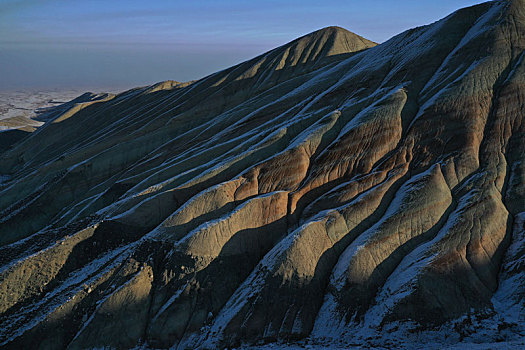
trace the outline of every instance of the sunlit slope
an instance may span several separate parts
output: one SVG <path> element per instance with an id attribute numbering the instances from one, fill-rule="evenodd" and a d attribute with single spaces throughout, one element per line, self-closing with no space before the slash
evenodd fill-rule
<path id="1" fill-rule="evenodd" d="M 523 120 L 525 93 L 525 1 L 496 1 L 463 9 L 431 25 L 409 30 L 378 46 L 337 26 L 322 29 L 246 62 L 192 83 L 166 82 L 85 103 L 57 117 L 1 157 L 0 174 L 10 177 L 0 185 L 0 314 L 0 345 L 13 348 L 29 347 L 36 342 L 51 348 L 132 347 L 142 344 L 157 348 L 211 348 L 306 338 L 370 345 L 389 328 L 402 341 L 413 333 L 443 325 L 459 333 L 451 323 L 469 313 L 482 323 L 487 340 L 497 336 L 503 323 L 509 338 L 523 331 L 523 269 L 525 202 L 525 127 Z"/>

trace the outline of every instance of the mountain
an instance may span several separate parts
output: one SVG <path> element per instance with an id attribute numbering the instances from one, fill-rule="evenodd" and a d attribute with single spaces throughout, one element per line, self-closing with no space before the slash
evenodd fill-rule
<path id="1" fill-rule="evenodd" d="M 0 153 L 4 152 L 42 125 L 44 121 L 60 114 L 80 103 L 87 102 L 92 99 L 101 97 L 94 94 L 85 93 L 75 99 L 74 97 L 78 95 L 78 91 L 68 89 L 65 91 L 60 90 L 46 91 L 8 91 L 0 92 Z M 67 101 L 72 98 L 74 99 L 66 103 L 57 101 Z"/>
<path id="2" fill-rule="evenodd" d="M 194 82 L 182 83 L 170 81 L 117 94 L 100 96 L 56 116 L 0 156 L 0 346 L 8 349 L 39 348 L 220 348 L 247 345 L 308 343 L 332 347 L 421 347 L 500 342 L 505 346 L 524 347 L 525 317 L 525 125 L 523 116 L 525 96 L 525 0 L 490 2 L 462 9 L 435 23 L 406 31 L 379 45 L 335 26 L 319 30 L 246 62 Z"/>

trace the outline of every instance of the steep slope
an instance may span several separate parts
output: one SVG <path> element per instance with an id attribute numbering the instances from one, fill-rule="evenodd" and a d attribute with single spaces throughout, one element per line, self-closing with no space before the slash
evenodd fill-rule
<path id="1" fill-rule="evenodd" d="M 447 342 L 523 341 L 523 245 L 525 205 L 525 135 L 523 115 L 525 96 L 525 0 L 491 2 L 463 9 L 431 25 L 412 29 L 378 46 L 341 28 L 330 27 L 310 34 L 249 61 L 189 84 L 166 82 L 97 100 L 57 117 L 0 158 L 0 173 L 6 180 L 0 184 L 0 345 L 17 350 L 39 343 L 42 348 L 134 347 L 140 344 L 156 348 L 212 348 L 309 338 L 313 343 L 380 346 L 390 343 L 448 338 Z"/>

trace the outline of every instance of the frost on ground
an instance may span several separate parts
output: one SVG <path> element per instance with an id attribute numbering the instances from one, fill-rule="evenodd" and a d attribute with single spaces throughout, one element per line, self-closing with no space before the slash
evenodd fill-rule
<path id="1" fill-rule="evenodd" d="M 18 350 L 53 344 L 55 349 L 97 348 L 197 348 L 296 349 L 300 348 L 437 349 L 524 349 L 525 163 L 525 128 L 523 106 L 525 99 L 525 0 L 491 2 L 463 9 L 436 23 L 406 31 L 379 46 L 341 28 L 326 27 L 251 60 L 191 83 L 166 82 L 113 95 L 87 93 L 38 119 L 46 124 L 0 155 L 0 281 L 0 347 Z"/>
<path id="2" fill-rule="evenodd" d="M 11 91 L 0 91 L 0 128 L 6 129 L 11 128 L 17 128 L 25 126 L 21 122 L 26 121 L 31 126 L 38 126 L 42 124 L 34 119 L 38 116 L 37 111 L 47 108 L 56 106 L 69 101 L 80 95 L 84 91 L 73 89 L 66 90 L 34 91 L 29 90 Z M 15 125 L 15 120 L 20 121 L 20 125 Z M 8 121 L 10 121 L 10 125 L 7 125 Z"/>
<path id="3" fill-rule="evenodd" d="M 87 91 L 109 91 L 105 88 L 86 89 L 70 88 L 65 89 L 51 89 L 37 90 L 33 89 L 0 91 L 0 130 L 20 129 L 26 127 L 36 127 L 40 126 L 44 123 L 37 118 L 47 111 L 53 108 L 70 101 L 81 95 Z M 112 91 L 116 89 L 108 89 Z"/>

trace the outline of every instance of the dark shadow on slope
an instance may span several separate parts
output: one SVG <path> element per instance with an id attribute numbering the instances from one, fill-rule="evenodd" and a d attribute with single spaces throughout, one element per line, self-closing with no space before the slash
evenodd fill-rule
<path id="1" fill-rule="evenodd" d="M 157 306 L 151 310 L 150 319 L 154 317 L 162 306 L 180 289 L 184 287 L 184 291 L 155 322 L 150 322 L 147 334 L 148 344 L 159 347 L 170 347 L 177 344 L 183 337 L 199 331 L 204 325 L 209 324 L 251 272 L 260 260 L 287 232 L 286 219 L 283 218 L 262 227 L 242 230 L 234 234 L 232 238 L 224 245 L 219 254 L 207 267 L 199 271 L 194 270 L 197 261 L 183 253 L 175 251 L 169 255 L 169 260 L 165 262 L 163 268 L 174 276 L 168 283 L 159 283 L 155 291 L 156 300 L 152 303 Z"/>
<path id="2" fill-rule="evenodd" d="M 15 145 L 31 135 L 31 132 L 17 129 L 12 130 L 8 130 L 0 132 L 0 154 L 12 149 Z"/>
<path id="3" fill-rule="evenodd" d="M 106 98 L 111 95 L 107 93 L 98 94 L 87 92 L 67 102 L 52 102 L 59 105 L 54 106 L 36 109 L 35 111 L 36 115 L 35 120 L 43 122 L 48 122 L 52 121 L 79 103 L 92 102 Z"/>
<path id="4" fill-rule="evenodd" d="M 95 216 L 89 216 L 81 220 L 77 220 L 59 228 L 52 228 L 43 230 L 36 233 L 25 239 L 12 244 L 6 245 L 0 247 L 0 267 L 24 258 L 36 253 L 39 251 L 47 248 L 66 236 L 81 231 L 100 219 Z"/>
<path id="5" fill-rule="evenodd" d="M 120 247 L 125 246 L 138 240 L 153 228 L 132 227 L 115 221 L 102 221 L 95 230 L 92 236 L 76 245 L 70 253 L 68 258 L 56 276 L 46 287 L 47 292 L 53 290 L 59 283 L 67 278 L 72 272 L 85 266 L 89 263 L 100 257 L 105 253 Z"/>
<path id="6" fill-rule="evenodd" d="M 375 268 L 366 282 L 362 284 L 351 284 L 347 282 L 344 288 L 344 292 L 337 297 L 343 308 L 341 311 L 345 314 L 347 323 L 355 315 L 357 320 L 363 317 L 380 289 L 384 284 L 389 276 L 394 272 L 404 258 L 419 246 L 433 239 L 449 218 L 451 212 L 456 209 L 457 204 L 453 201 L 435 225 L 427 231 L 409 240 L 397 248 L 382 262 Z"/>
<path id="7" fill-rule="evenodd" d="M 424 329 L 435 327 L 464 315 L 474 314 L 478 320 L 495 316 L 492 301 L 493 294 L 496 290 L 484 282 L 480 275 L 480 271 L 493 271 L 495 266 L 497 267 L 496 280 L 501 273 L 502 261 L 510 243 L 512 234 L 513 216 L 509 214 L 506 226 L 506 234 L 489 260 L 485 259 L 483 263 L 473 266 L 457 252 L 451 252 L 440 261 L 448 271 L 445 273 L 431 269 L 426 270 L 418 279 L 415 291 L 396 305 L 395 309 L 384 319 L 383 324 L 390 322 L 399 321 L 415 320 Z M 457 207 L 456 198 L 453 203 L 455 207 L 454 211 Z M 464 261 L 460 265 L 455 260 Z M 457 185 L 455 190 L 462 185 Z M 460 333 L 460 337 L 465 336 Z"/>
<path id="8" fill-rule="evenodd" d="M 427 271 L 418 278 L 416 289 L 409 295 L 396 305 L 392 312 L 385 317 L 383 324 L 398 321 L 416 321 L 422 329 L 426 329 L 440 326 L 446 322 L 454 320 L 464 315 L 473 314 L 480 319 L 494 317 L 492 297 L 495 290 L 488 289 L 480 279 L 474 269 L 465 264 L 456 265 L 445 274 L 441 272 L 437 273 L 432 270 Z M 494 265 L 500 266 L 503 255 L 507 248 L 507 242 L 498 245 L 497 251 L 491 259 L 476 267 L 478 269 L 489 269 Z M 450 256 L 451 261 L 458 257 Z"/>
<path id="9" fill-rule="evenodd" d="M 92 183 L 90 187 L 92 188 L 96 187 L 101 183 L 102 183 L 112 176 L 114 176 L 119 172 L 123 173 L 127 170 L 137 161 L 138 161 L 162 144 L 169 140 L 172 136 L 165 134 L 165 139 L 161 138 L 155 142 L 152 146 L 145 149 L 144 151 L 137 154 L 136 159 L 132 159 L 128 161 L 120 167 L 116 166 L 109 170 L 109 173 L 105 174 L 104 177 L 99 179 L 97 183 Z M 52 143 L 47 150 L 46 147 L 42 147 L 44 153 L 47 153 L 45 158 L 54 154 L 56 156 L 65 150 L 60 148 L 66 147 L 70 147 L 75 148 L 72 144 L 56 147 L 56 143 Z M 65 125 L 69 123 L 76 123 L 75 119 L 81 119 L 81 122 L 83 122 L 83 115 L 89 111 L 94 108 L 99 108 L 100 106 L 94 105 L 86 108 L 70 118 L 58 124 Z M 68 157 L 65 157 L 63 153 L 57 160 L 56 158 L 52 168 L 60 168 L 62 163 L 62 167 L 69 165 L 66 161 L 67 161 Z M 50 124 L 38 131 L 38 135 L 44 135 L 48 132 L 47 129 L 51 132 L 56 136 L 58 134 L 52 130 L 55 126 Z M 261 123 L 268 120 L 273 117 L 273 114 L 265 114 L 264 120 L 256 118 L 252 121 L 257 121 L 257 123 Z M 68 204 L 59 206 L 65 210 L 66 208 L 70 208 L 79 202 L 78 200 L 74 200 Z M 77 141 L 83 137 L 78 134 L 79 138 L 77 138 L 72 135 L 68 133 L 67 137 L 77 143 Z M 36 222 L 33 218 L 32 223 L 30 229 L 33 232 L 41 227 L 36 227 Z M 184 148 L 191 147 L 191 141 L 189 145 L 187 142 L 182 142 L 179 148 L 184 146 Z M 102 144 L 98 146 L 95 148 L 99 150 L 105 149 Z M 193 84 L 187 87 L 176 91 L 192 88 L 195 84 Z M 239 87 L 234 87 L 233 90 L 245 91 Z M 162 93 L 164 91 L 160 91 L 149 94 L 150 96 L 158 93 Z M 46 200 L 46 204 L 43 208 L 48 208 L 48 203 Z M 203 141 L 196 138 L 193 142 Z M 236 82 L 236 84 L 244 84 L 241 80 L 240 82 Z M 85 136 L 85 129 L 82 129 L 81 131 Z M 332 57 L 331 60 L 337 60 L 337 57 Z M 47 223 L 41 220 L 42 221 L 41 225 L 45 225 Z M 343 54 L 344 57 L 340 57 L 340 59 L 344 59 L 347 56 Z M 207 135 L 204 139 L 208 139 L 211 135 Z M 42 162 L 46 161 L 46 159 L 38 159 Z M 90 176 L 91 183 L 95 178 L 91 177 Z M 275 113 L 279 113 L 280 109 L 273 112 Z M 199 186 L 201 190 L 204 189 L 204 186 Z M 88 154 L 83 154 L 84 157 L 88 157 Z M 31 210 L 28 208 L 23 210 L 26 211 Z M 91 213 L 87 212 L 83 214 L 87 215 Z M 219 87 L 214 88 L 217 89 L 221 89 L 220 85 Z M 105 138 L 106 139 L 110 136 L 106 135 Z M 117 140 L 111 142 L 118 142 L 118 138 Z M 191 195 L 195 194 L 197 192 L 193 192 Z M 212 181 L 209 181 L 208 184 L 212 183 Z M 37 205 L 38 201 L 33 204 Z M 57 201 L 55 199 L 52 203 Z M 108 103 L 112 103 L 110 100 Z M 155 134 L 150 136 L 156 136 Z M 61 136 L 58 136 L 60 140 Z M 207 100 L 209 97 L 207 95 Z M 29 139 L 25 141 L 30 141 Z M 224 127 L 227 125 L 223 125 Z M 62 192 L 58 192 L 59 194 Z"/>
<path id="10" fill-rule="evenodd" d="M 267 343 L 278 339 L 291 341 L 303 338 L 310 334 L 319 309 L 322 304 L 331 273 L 341 254 L 350 243 L 383 216 L 395 194 L 400 187 L 407 179 L 407 174 L 393 184 L 383 197 L 380 204 L 376 210 L 329 249 L 324 252 L 317 263 L 313 277 L 307 281 L 300 280 L 295 278 L 283 285 L 282 280 L 279 276 L 266 276 L 263 291 L 255 296 L 243 308 L 225 329 L 223 346 L 236 346 L 244 342 L 254 344 L 260 341 Z M 300 332 L 293 329 L 297 317 L 300 321 L 301 327 Z M 263 335 L 261 329 L 266 329 Z"/>
<path id="11" fill-rule="evenodd" d="M 64 302 L 63 296 L 59 295 L 55 298 L 65 303 L 53 311 L 53 317 L 49 318 L 48 322 L 41 323 L 36 325 L 17 338 L 4 345 L 6 349 L 20 349 L 33 348 L 35 343 L 53 349 L 65 349 L 70 345 L 74 337 L 82 328 L 90 317 L 97 313 L 97 309 L 101 301 L 116 292 L 123 286 L 129 282 L 141 271 L 141 267 L 146 265 L 158 268 L 159 258 L 167 252 L 164 245 L 159 242 L 144 242 L 140 247 L 139 251 L 127 251 L 123 254 L 132 255 L 111 270 L 105 266 L 96 272 L 97 276 L 96 282 L 88 285 L 88 275 L 73 288 L 77 289 L 74 297 Z M 142 301 L 132 300 L 126 300 L 125 306 L 128 311 L 124 321 L 135 321 L 139 323 L 147 323 L 146 317 L 136 319 L 136 313 L 144 312 L 151 299 L 151 294 L 147 299 Z M 113 322 L 119 322 L 118 316 L 122 311 L 118 309 L 111 315 L 98 314 L 98 323 L 101 319 L 109 325 Z M 128 347 L 126 336 L 129 331 L 120 333 L 110 340 L 120 347 Z M 56 300 L 52 299 L 41 308 L 52 307 Z M 140 337 L 140 332 L 132 335 L 134 345 Z M 91 346 L 94 344 L 83 344 L 83 346 Z M 72 308 L 66 304 L 75 304 Z M 82 288 L 76 288 L 82 284 Z M 128 312 L 135 309 L 135 312 Z"/>
<path id="12" fill-rule="evenodd" d="M 62 252 L 62 254 L 68 254 L 67 258 L 53 278 L 49 281 L 43 280 L 37 281 L 40 285 L 29 286 L 29 290 L 39 291 L 25 297 L 2 314 L 5 316 L 15 314 L 20 310 L 43 298 L 46 294 L 50 293 L 69 277 L 71 273 L 84 267 L 96 259 L 101 257 L 106 253 L 119 247 L 127 245 L 138 240 L 152 228 L 146 229 L 130 227 L 116 222 L 102 221 L 90 237 L 76 244 L 70 252 Z M 49 261 L 48 264 L 53 265 L 54 261 Z M 17 254 L 18 250 L 12 252 L 8 252 Z M 45 266 L 40 267 L 45 269 Z"/>
<path id="13" fill-rule="evenodd" d="M 253 88 L 260 76 L 229 81 L 215 85 L 233 71 L 239 68 L 239 66 L 214 74 L 183 88 L 171 90 L 162 90 L 140 95 L 146 88 L 132 92 L 128 91 L 118 95 L 113 99 L 105 103 L 98 103 L 85 108 L 58 124 L 47 124 L 34 136 L 38 138 L 57 139 L 51 144 L 39 143 L 40 147 L 32 158 L 33 166 L 47 162 L 60 155 L 85 147 L 96 140 L 108 142 L 108 138 L 123 137 L 133 134 L 138 137 L 163 127 L 169 119 L 184 112 L 192 111 L 191 115 L 187 114 L 184 120 L 175 119 L 177 134 L 181 134 L 203 123 L 194 116 L 198 114 L 205 115 L 210 113 L 210 106 L 221 107 L 213 109 L 213 115 L 208 115 L 207 118 L 213 117 L 248 100 L 252 97 L 270 90 L 281 84 L 295 80 L 314 71 L 342 61 L 357 53 L 351 53 L 331 56 L 325 61 L 320 61 L 314 67 L 310 64 L 299 65 L 279 70 L 279 79 L 263 87 Z M 173 137 L 173 132 L 168 137 L 159 141 L 155 148 L 163 144 Z M 0 169 L 11 168 L 0 162 Z M 57 133 L 55 129 L 67 130 L 67 133 Z M 275 101 L 275 97 L 267 98 L 267 102 Z M 111 126 L 115 121 L 119 121 L 118 127 Z M 254 64 L 252 60 L 240 65 Z M 14 165 L 14 170 L 25 164 Z"/>

